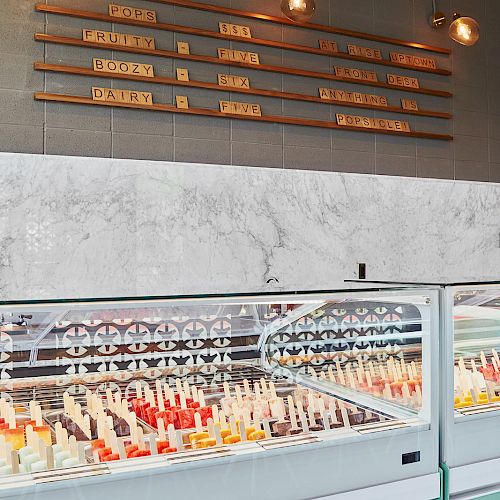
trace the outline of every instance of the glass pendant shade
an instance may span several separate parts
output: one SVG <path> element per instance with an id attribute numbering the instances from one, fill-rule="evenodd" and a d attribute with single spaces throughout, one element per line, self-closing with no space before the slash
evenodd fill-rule
<path id="1" fill-rule="evenodd" d="M 454 21 L 450 24 L 449 33 L 450 38 L 459 43 L 466 46 L 472 46 L 478 41 L 480 36 L 479 25 L 473 18 L 467 17 L 461 17 L 455 14 Z"/>
<path id="2" fill-rule="evenodd" d="M 306 22 L 310 20 L 314 13 L 315 9 L 315 0 L 282 0 L 281 5 L 281 10 L 285 16 L 293 21 L 300 23 Z"/>

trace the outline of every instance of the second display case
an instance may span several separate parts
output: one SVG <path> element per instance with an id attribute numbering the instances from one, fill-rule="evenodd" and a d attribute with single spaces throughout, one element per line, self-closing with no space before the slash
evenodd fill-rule
<path id="1" fill-rule="evenodd" d="M 443 286 L 443 322 L 441 344 L 441 377 L 442 383 L 441 426 L 441 457 L 447 477 L 446 483 L 449 497 L 462 499 L 478 497 L 500 491 L 500 337 L 500 283 L 472 283 Z"/>

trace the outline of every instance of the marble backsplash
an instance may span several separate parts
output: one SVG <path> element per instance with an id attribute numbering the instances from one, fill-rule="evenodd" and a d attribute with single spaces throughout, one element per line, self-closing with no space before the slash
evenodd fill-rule
<path id="1" fill-rule="evenodd" d="M 368 279 L 423 281 L 500 279 L 500 185 L 337 173 L 124 160 L 9 154 L 0 154 L 0 298 L 9 300 L 46 298 L 235 292 L 245 292 L 279 288 L 288 290 L 329 289 L 341 286 L 343 280 L 356 277 L 357 262 L 366 262 Z M 272 277 L 279 279 L 279 285 L 265 284 Z"/>

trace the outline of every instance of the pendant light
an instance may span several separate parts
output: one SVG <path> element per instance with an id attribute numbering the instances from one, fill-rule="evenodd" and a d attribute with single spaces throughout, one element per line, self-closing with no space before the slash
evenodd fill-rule
<path id="1" fill-rule="evenodd" d="M 309 21 L 313 15 L 315 10 L 315 0 L 282 0 L 281 5 L 281 9 L 284 15 L 291 20 L 299 23 L 303 23 Z"/>
<path id="2" fill-rule="evenodd" d="M 449 35 L 451 39 L 465 46 L 471 46 L 478 42 L 480 36 L 479 25 L 473 18 L 460 16 L 459 14 L 455 13 L 453 17 L 454 21 L 450 24 L 449 31 Z"/>
<path id="3" fill-rule="evenodd" d="M 480 35 L 479 24 L 473 18 L 460 16 L 460 14 L 455 13 L 453 16 L 453 20 L 449 27 L 449 35 L 451 39 L 465 46 L 473 46 L 479 39 Z M 430 25 L 434 28 L 442 28 L 446 23 L 446 15 L 436 9 L 436 0 L 432 0 L 433 12 L 429 19 Z"/>

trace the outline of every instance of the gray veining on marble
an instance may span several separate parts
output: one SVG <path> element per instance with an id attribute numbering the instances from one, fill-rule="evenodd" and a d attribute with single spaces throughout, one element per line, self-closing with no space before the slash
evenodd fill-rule
<path id="1" fill-rule="evenodd" d="M 472 280 L 500 278 L 500 185 L 490 184 L 318 172 L 141 161 L 10 154 L 0 154 L 0 179 L 3 194 L 0 203 L 0 299 L 19 299 L 256 291 L 269 288 L 265 281 L 275 275 L 284 289 L 325 289 L 337 287 L 346 278 L 354 278 L 358 262 L 366 262 L 369 279 L 406 280 Z"/>

